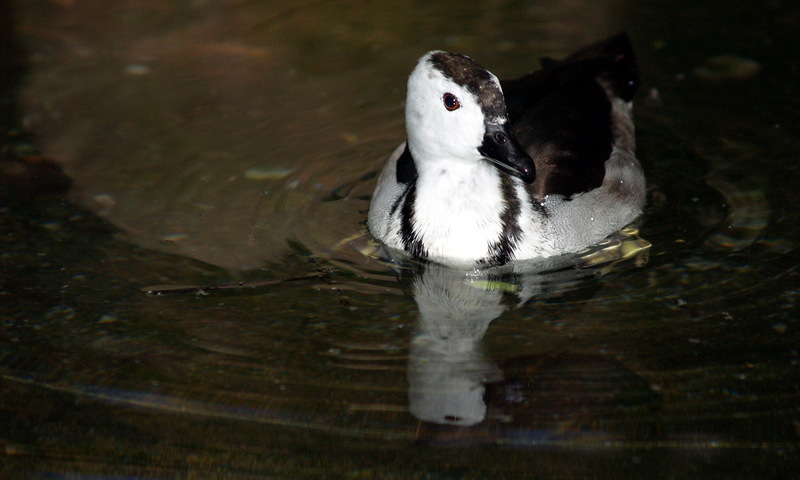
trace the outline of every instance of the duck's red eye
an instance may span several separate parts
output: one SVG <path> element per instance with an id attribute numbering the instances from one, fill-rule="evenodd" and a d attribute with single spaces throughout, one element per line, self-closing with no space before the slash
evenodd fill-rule
<path id="1" fill-rule="evenodd" d="M 453 111 L 459 108 L 460 104 L 456 96 L 451 93 L 445 93 L 443 96 L 443 102 L 446 109 L 450 111 Z"/>

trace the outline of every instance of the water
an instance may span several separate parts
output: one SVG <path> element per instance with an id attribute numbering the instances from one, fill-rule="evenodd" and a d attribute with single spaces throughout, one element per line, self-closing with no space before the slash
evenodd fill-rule
<path id="1" fill-rule="evenodd" d="M 797 50 L 799 10 L 788 2 L 694 3 L 690 8 L 669 2 L 413 3 L 368 7 L 352 2 L 306 3 L 118 2 L 113 9 L 101 2 L 16 2 L 15 24 L 29 69 L 16 91 L 18 121 L 34 138 L 13 137 L 11 147 L 23 154 L 34 148 L 62 167 L 73 183 L 65 197 L 63 179 L 51 171 L 36 201 L 6 202 L 2 209 L 2 304 L 0 433 L 5 449 L 1 472 L 12 478 L 437 478 L 788 478 L 799 467 L 800 403 L 798 205 Z M 597 253 L 629 252 L 630 258 L 539 275 L 474 277 L 434 268 L 397 271 L 364 254 L 372 247 L 361 225 L 374 181 L 370 176 L 403 136 L 402 105 L 406 76 L 419 55 L 436 47 L 468 53 L 503 78 L 526 72 L 541 54 L 559 55 L 622 28 L 633 36 L 645 77 L 636 105 L 639 151 L 650 185 L 648 210 L 639 228 L 650 249 L 631 235 Z M 260 286 L 156 295 L 145 293 L 154 286 L 217 285 L 231 282 Z"/>

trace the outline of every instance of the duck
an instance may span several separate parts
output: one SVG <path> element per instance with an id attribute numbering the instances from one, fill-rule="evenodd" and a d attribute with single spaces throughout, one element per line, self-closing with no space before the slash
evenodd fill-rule
<path id="1" fill-rule="evenodd" d="M 577 253 L 596 244 L 640 218 L 645 204 L 646 186 L 643 170 L 635 155 L 635 131 L 632 116 L 632 102 L 639 84 L 638 65 L 629 35 L 622 32 L 582 48 L 560 60 L 547 57 L 540 59 L 540 69 L 518 78 L 502 81 L 467 55 L 436 50 L 423 54 L 408 78 L 405 114 L 407 139 L 388 156 L 379 175 L 367 215 L 367 227 L 372 237 L 391 251 L 419 260 L 455 266 L 486 267 Z"/>

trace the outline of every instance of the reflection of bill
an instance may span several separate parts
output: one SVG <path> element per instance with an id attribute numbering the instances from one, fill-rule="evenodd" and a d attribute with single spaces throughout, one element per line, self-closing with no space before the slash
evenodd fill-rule
<path id="1" fill-rule="evenodd" d="M 504 381 L 502 371 L 488 359 L 482 350 L 481 341 L 492 321 L 500 316 L 509 307 L 523 304 L 533 298 L 559 295 L 573 288 L 576 281 L 588 276 L 599 276 L 620 265 L 642 265 L 650 245 L 630 230 L 583 254 L 501 269 L 465 272 L 434 264 L 417 265 L 412 269 L 411 290 L 419 309 L 420 315 L 415 335 L 411 343 L 408 370 L 410 412 L 420 420 L 434 424 L 456 426 L 473 426 L 487 419 L 487 398 L 494 398 L 492 410 L 504 403 L 519 404 L 507 393 L 523 384 L 516 380 Z M 487 385 L 491 385 L 492 391 L 487 395 Z"/>

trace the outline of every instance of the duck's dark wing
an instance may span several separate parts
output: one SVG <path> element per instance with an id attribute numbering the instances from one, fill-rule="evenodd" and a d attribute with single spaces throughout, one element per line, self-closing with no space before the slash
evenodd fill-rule
<path id="1" fill-rule="evenodd" d="M 612 150 L 613 134 L 610 95 L 627 101 L 631 100 L 638 85 L 638 68 L 628 34 L 621 33 L 586 47 L 560 61 L 547 58 L 541 60 L 542 70 L 515 80 L 501 82 L 506 100 L 510 120 L 520 143 L 533 158 L 536 166 L 536 179 L 530 188 L 534 197 L 540 199 L 549 194 L 560 194 L 568 196 L 601 186 L 605 172 L 604 164 Z"/>

